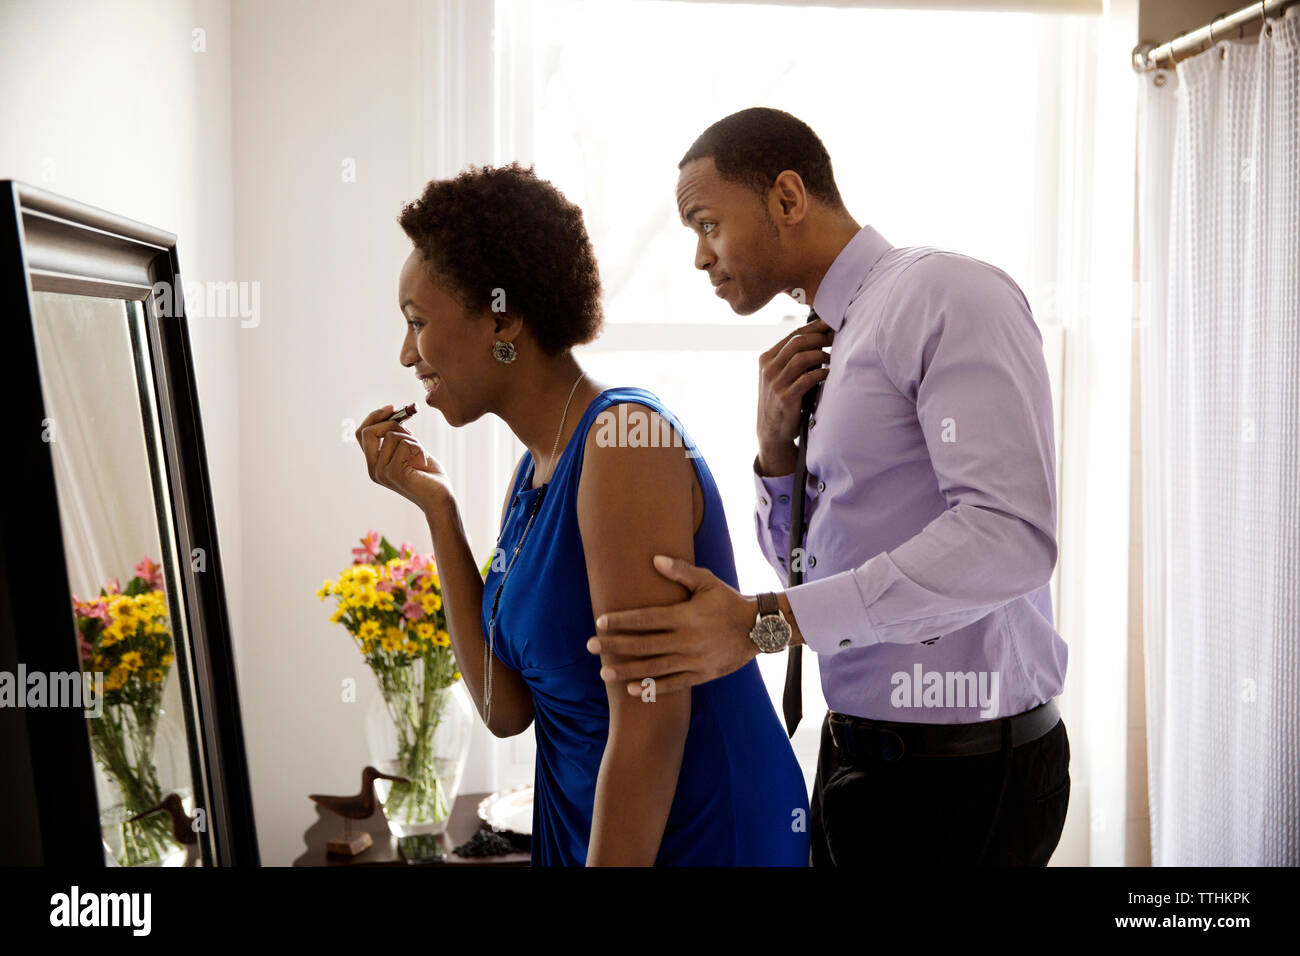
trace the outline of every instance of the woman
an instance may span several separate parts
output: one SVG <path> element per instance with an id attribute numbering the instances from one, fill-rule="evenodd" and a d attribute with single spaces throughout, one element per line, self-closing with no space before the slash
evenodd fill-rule
<path id="1" fill-rule="evenodd" d="M 640 698 L 600 679 L 601 662 L 586 649 L 597 615 L 607 611 L 682 600 L 686 589 L 658 575 L 651 562 L 656 553 L 682 556 L 736 586 L 733 555 L 717 487 L 679 423 L 653 394 L 637 388 L 607 388 L 585 376 L 570 348 L 596 338 L 602 323 L 599 274 L 580 210 L 549 184 L 514 163 L 500 168 L 471 168 L 450 180 L 434 181 L 398 218 L 415 247 L 400 272 L 399 300 L 408 327 L 400 358 L 427 385 L 426 402 L 457 427 L 492 412 L 504 420 L 526 448 L 502 509 L 501 537 L 485 582 L 464 533 L 453 491 L 443 470 L 402 424 L 385 421 L 393 406 L 375 410 L 356 431 L 372 478 L 418 504 L 428 517 L 453 649 L 479 713 L 495 736 L 513 736 L 534 723 L 537 744 L 532 855 L 534 865 L 808 865 L 807 798 L 804 780 L 753 661 L 734 675 L 658 698 L 650 680 Z"/>

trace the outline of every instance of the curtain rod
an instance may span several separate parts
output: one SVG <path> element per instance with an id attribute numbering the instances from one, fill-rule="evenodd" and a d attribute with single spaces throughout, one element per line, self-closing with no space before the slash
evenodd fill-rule
<path id="1" fill-rule="evenodd" d="M 1203 51 L 1205 42 L 1213 44 L 1228 37 L 1228 33 L 1233 30 L 1244 30 L 1245 26 L 1281 13 L 1284 8 L 1294 4 L 1298 0 L 1260 0 L 1229 14 L 1221 14 L 1210 24 L 1189 33 L 1181 34 L 1169 42 L 1157 46 L 1151 41 L 1143 41 L 1132 50 L 1132 66 L 1135 72 L 1148 72 L 1162 68 L 1172 68 L 1176 62 Z"/>

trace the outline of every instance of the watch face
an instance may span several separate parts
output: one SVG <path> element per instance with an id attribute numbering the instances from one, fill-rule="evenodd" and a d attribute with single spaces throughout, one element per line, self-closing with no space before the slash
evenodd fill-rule
<path id="1" fill-rule="evenodd" d="M 774 652 L 782 649 L 787 646 L 791 633 L 789 625 L 778 614 L 760 617 L 751 633 L 751 637 L 763 652 Z"/>

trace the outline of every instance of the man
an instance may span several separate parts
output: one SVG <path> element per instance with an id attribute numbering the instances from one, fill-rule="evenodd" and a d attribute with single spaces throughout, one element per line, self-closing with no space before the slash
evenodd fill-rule
<path id="1" fill-rule="evenodd" d="M 1049 582 L 1057 558 L 1054 436 L 1050 393 L 1040 334 L 1021 289 L 1000 268 L 934 247 L 895 248 L 871 226 L 859 226 L 842 203 L 824 145 L 807 125 L 782 111 L 754 108 L 724 118 L 702 133 L 679 164 L 677 199 L 681 220 L 698 234 L 695 262 L 737 314 L 751 314 L 782 292 L 814 307 L 808 322 L 761 355 L 755 470 L 757 534 L 767 561 L 793 585 L 774 595 L 744 596 L 686 561 L 657 557 L 659 571 L 693 592 L 683 604 L 604 614 L 588 648 L 620 657 L 601 674 L 640 695 L 642 678 L 653 677 L 660 695 L 728 674 L 761 652 L 809 647 L 817 653 L 826 703 L 811 811 L 813 865 L 856 865 L 915 860 L 962 865 L 1044 865 L 1057 845 L 1069 800 L 1069 742 L 1054 699 L 1062 689 L 1068 650 L 1053 626 Z M 787 727 L 792 736 L 799 717 L 798 670 L 792 665 L 787 687 Z M 803 529 L 790 529 L 796 474 L 804 471 Z"/>

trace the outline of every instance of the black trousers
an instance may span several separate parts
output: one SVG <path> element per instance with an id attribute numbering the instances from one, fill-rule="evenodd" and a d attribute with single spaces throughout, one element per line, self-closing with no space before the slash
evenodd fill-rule
<path id="1" fill-rule="evenodd" d="M 996 753 L 956 757 L 905 754 L 899 761 L 846 759 L 830 737 L 829 712 L 823 723 L 816 779 L 810 806 L 812 866 L 917 865 L 984 866 L 1045 866 L 1059 842 L 1067 810 L 1070 790 L 1068 738 L 1063 720 L 1036 740 Z"/>

